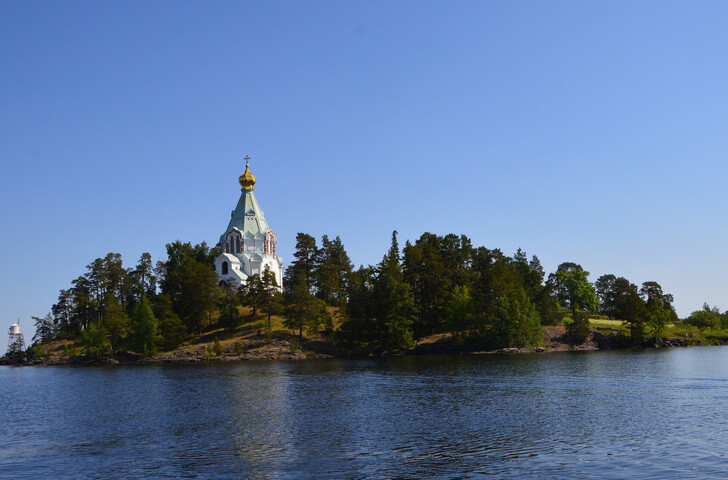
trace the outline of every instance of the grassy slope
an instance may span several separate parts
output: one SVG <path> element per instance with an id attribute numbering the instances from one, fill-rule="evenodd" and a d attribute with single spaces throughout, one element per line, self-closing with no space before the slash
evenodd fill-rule
<path id="1" fill-rule="evenodd" d="M 274 315 L 271 319 L 271 328 L 268 332 L 268 317 L 259 313 L 253 318 L 250 308 L 245 307 L 240 310 L 245 319 L 243 324 L 234 330 L 228 330 L 213 327 L 206 330 L 200 335 L 194 336 L 171 352 L 159 352 L 166 354 L 189 354 L 198 353 L 202 350 L 212 351 L 217 340 L 226 354 L 242 350 L 247 353 L 270 350 L 270 344 L 284 345 L 290 352 L 302 352 L 309 354 L 320 352 L 327 353 L 335 353 L 336 349 L 331 341 L 318 334 L 304 334 L 303 339 L 298 338 L 297 333 L 285 328 L 283 322 L 283 317 Z M 728 343 L 728 330 L 700 330 L 695 327 L 670 324 L 663 338 L 689 339 L 691 344 L 711 345 Z M 59 363 L 68 358 L 69 349 L 72 355 L 80 355 L 82 351 L 80 336 L 67 339 L 53 341 L 41 347 L 39 354 L 55 360 Z M 590 325 L 602 333 L 613 334 L 627 334 L 627 328 L 621 320 L 613 320 L 602 318 L 591 318 Z M 449 341 L 451 334 L 443 333 L 420 339 L 417 344 L 423 345 Z"/>

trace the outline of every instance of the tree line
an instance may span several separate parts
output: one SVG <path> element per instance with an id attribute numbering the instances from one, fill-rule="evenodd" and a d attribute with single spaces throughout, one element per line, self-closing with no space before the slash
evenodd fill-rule
<path id="1" fill-rule="evenodd" d="M 352 351 L 404 351 L 426 336 L 445 334 L 468 349 L 536 346 L 543 341 L 543 326 L 567 322 L 569 335 L 574 343 L 582 343 L 589 333 L 589 317 L 597 314 L 624 321 L 636 345 L 647 335 L 662 336 L 668 325 L 678 322 L 672 295 L 665 293 L 656 281 L 644 282 L 640 287 L 614 274 L 601 275 L 593 284 L 588 280 L 589 273 L 576 263 L 564 262 L 547 277 L 538 258 L 519 249 L 510 257 L 500 250 L 474 246 L 465 235 L 423 233 L 414 243 L 407 241 L 401 249 L 395 230 L 389 248 L 378 264 L 355 268 L 339 238 L 322 237 L 320 244 L 310 234 L 298 233 L 292 263 L 286 268 L 282 290 L 269 270 L 250 278 L 244 286 L 220 284 L 213 263 L 220 250 L 205 245 L 175 242 L 166 245 L 167 258 L 153 266 L 151 256 L 144 252 L 134 267 L 124 268 L 120 254 L 111 253 L 86 265 L 86 272 L 71 282 L 69 289 L 60 290 L 58 300 L 46 317 L 35 317 L 37 342 L 80 335 L 87 355 L 99 357 L 128 350 L 143 355 L 174 349 L 189 338 L 215 328 L 236 329 L 246 321 L 241 306 L 251 307 L 250 319 L 263 315 L 270 330 L 272 316 L 283 316 L 284 326 L 297 334 L 323 334 L 329 340 Z M 728 314 L 706 305 L 683 322 L 700 327 L 727 328 Z"/>

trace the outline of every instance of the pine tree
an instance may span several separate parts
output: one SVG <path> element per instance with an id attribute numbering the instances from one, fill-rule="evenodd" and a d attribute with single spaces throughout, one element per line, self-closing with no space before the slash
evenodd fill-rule
<path id="1" fill-rule="evenodd" d="M 303 277 L 298 277 L 297 284 L 287 290 L 285 296 L 285 316 L 284 325 L 294 331 L 298 331 L 299 338 L 302 338 L 303 331 L 314 332 L 318 331 L 319 327 L 327 322 L 328 314 L 325 303 L 310 293 Z"/>
<path id="2" fill-rule="evenodd" d="M 224 328 L 231 330 L 236 328 L 242 323 L 242 316 L 239 309 L 240 302 L 239 289 L 234 284 L 230 283 L 222 286 L 222 290 L 223 292 L 219 299 L 219 312 L 218 323 Z"/>
<path id="3" fill-rule="evenodd" d="M 325 234 L 322 238 L 322 246 L 319 251 L 318 258 L 314 273 L 314 284 L 316 291 L 316 296 L 325 302 L 330 305 L 344 306 L 346 302 L 346 294 L 351 276 L 353 267 L 350 259 L 344 248 L 340 238 L 337 236 L 334 240 L 330 240 Z"/>
<path id="4" fill-rule="evenodd" d="M 416 311 L 410 287 L 404 280 L 401 263 L 396 230 L 392 235 L 391 247 L 377 268 L 377 272 L 374 283 L 374 300 L 376 304 L 375 310 L 379 322 L 382 341 L 384 346 L 390 351 L 399 352 L 409 348 L 413 345 L 412 326 Z"/>
<path id="5" fill-rule="evenodd" d="M 156 349 L 156 345 L 159 340 L 159 336 L 158 322 L 152 311 L 151 305 L 146 296 L 146 294 L 142 294 L 142 296 L 135 308 L 132 318 L 132 331 L 133 347 L 136 352 L 146 356 L 154 354 Z"/>
<path id="6" fill-rule="evenodd" d="M 311 293 L 314 285 L 314 273 L 318 264 L 319 250 L 317 247 L 315 238 L 310 235 L 299 232 L 296 237 L 296 250 L 293 256 L 295 259 L 286 270 L 284 278 L 284 286 L 286 289 L 293 288 L 298 284 L 299 278 L 303 278 L 305 285 Z"/>
<path id="7" fill-rule="evenodd" d="M 172 302 L 168 295 L 162 294 L 156 297 L 155 315 L 158 321 L 160 336 L 158 340 L 158 345 L 165 351 L 172 350 L 181 344 L 187 336 L 187 330 L 183 322 L 174 311 Z"/>
<path id="8" fill-rule="evenodd" d="M 124 309 L 117 301 L 111 292 L 107 292 L 106 297 L 106 305 L 103 312 L 103 322 L 102 326 L 107 335 L 109 347 L 113 354 L 119 348 L 121 340 L 125 337 L 129 331 L 130 325 L 130 320 Z"/>

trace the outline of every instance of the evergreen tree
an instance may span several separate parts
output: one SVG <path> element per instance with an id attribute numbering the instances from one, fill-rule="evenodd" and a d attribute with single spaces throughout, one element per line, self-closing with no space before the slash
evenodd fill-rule
<path id="1" fill-rule="evenodd" d="M 411 347 L 413 343 L 412 332 L 412 326 L 416 312 L 411 290 L 408 284 L 404 281 L 397 238 L 397 232 L 393 231 L 391 247 L 378 266 L 373 288 L 376 314 L 381 326 L 380 331 L 384 334 L 383 345 L 390 351 L 399 352 Z"/>
<path id="2" fill-rule="evenodd" d="M 123 307 L 119 304 L 114 296 L 111 292 L 107 292 L 103 317 L 103 322 L 102 326 L 108 337 L 108 344 L 112 354 L 119 348 L 121 340 L 125 337 L 129 331 L 130 325 L 130 320 Z"/>
<path id="3" fill-rule="evenodd" d="M 308 287 L 303 276 L 299 276 L 296 283 L 293 287 L 286 290 L 285 299 L 285 316 L 284 325 L 294 331 L 298 331 L 299 338 L 302 338 L 304 329 L 308 332 L 314 332 L 318 331 L 319 327 L 327 322 L 328 318 L 328 314 L 325 302 L 317 298 L 309 292 Z"/>
<path id="4" fill-rule="evenodd" d="M 346 309 L 347 315 L 341 326 L 341 337 L 346 341 L 358 345 L 380 338 L 381 334 L 377 327 L 375 318 L 373 290 L 374 280 L 374 269 L 370 266 L 366 267 L 362 266 L 352 274 L 348 290 L 348 303 Z"/>
<path id="5" fill-rule="evenodd" d="M 60 290 L 57 303 L 52 306 L 51 311 L 54 317 L 54 321 L 58 326 L 58 335 L 70 335 L 80 330 L 80 326 L 77 321 L 77 319 L 74 315 L 74 310 L 75 306 L 73 302 L 73 294 L 71 290 L 64 290 Z"/>
<path id="6" fill-rule="evenodd" d="M 239 289 L 233 283 L 229 283 L 222 286 L 222 294 L 219 298 L 218 308 L 220 313 L 218 319 L 219 324 L 224 328 L 232 330 L 238 327 L 242 322 L 242 316 L 239 309 L 240 303 Z"/>
<path id="7" fill-rule="evenodd" d="M 175 310 L 186 325 L 189 333 L 195 332 L 200 333 L 206 322 L 209 326 L 212 322 L 212 315 L 215 309 L 221 291 L 217 283 L 217 274 L 211 264 L 199 262 L 195 258 L 187 257 L 182 263 L 179 269 L 172 272 L 171 276 L 176 289 L 169 293 L 175 306 Z"/>
<path id="8" fill-rule="evenodd" d="M 176 348 L 183 342 L 187 335 L 187 329 L 182 321 L 174 311 L 172 302 L 169 296 L 164 293 L 156 297 L 155 315 L 158 321 L 160 336 L 158 340 L 158 344 L 165 352 Z"/>
<path id="9" fill-rule="evenodd" d="M 261 306 L 267 317 L 267 325 L 269 332 L 272 328 L 272 314 L 281 312 L 281 301 L 279 288 L 275 276 L 267 266 L 266 267 L 261 278 L 262 292 L 264 296 L 264 300 Z"/>
<path id="10" fill-rule="evenodd" d="M 58 325 L 54 316 L 49 312 L 44 318 L 36 317 L 32 317 L 35 323 L 36 332 L 32 340 L 38 343 L 45 343 L 56 338 L 58 330 Z"/>
<path id="11" fill-rule="evenodd" d="M 348 255 L 345 250 L 339 236 L 332 241 L 325 234 L 322 238 L 322 246 L 318 254 L 318 260 L 313 273 L 316 296 L 328 304 L 343 307 L 346 302 L 346 295 L 353 267 Z"/>
<path id="12" fill-rule="evenodd" d="M 476 325 L 475 317 L 476 313 L 475 303 L 467 286 L 456 286 L 447 304 L 445 318 L 446 327 L 451 333 L 454 339 L 467 333 L 466 332 L 470 333 Z"/>
<path id="13" fill-rule="evenodd" d="M 448 299 L 453 289 L 452 276 L 448 270 L 453 266 L 446 264 L 443 255 L 442 238 L 430 233 L 423 233 L 414 245 L 407 241 L 403 250 L 403 278 L 410 287 L 417 310 L 417 315 L 413 322 L 413 333 L 416 338 L 420 338 L 442 330 L 442 324 Z"/>
<path id="14" fill-rule="evenodd" d="M 303 278 L 305 285 L 311 293 L 314 285 L 314 273 L 317 269 L 319 253 L 315 238 L 310 235 L 299 232 L 296 237 L 296 250 L 293 256 L 295 259 L 286 270 L 284 278 L 284 286 L 286 289 L 293 288 L 298 284 L 299 278 Z"/>
<path id="15" fill-rule="evenodd" d="M 254 274 L 248 278 L 245 286 L 246 296 L 246 304 L 252 307 L 251 317 L 254 319 L 260 309 L 264 308 L 267 303 L 267 295 L 266 288 L 260 275 Z M 299 276 L 299 280 L 303 278 Z"/>
<path id="16" fill-rule="evenodd" d="M 157 278 L 154 272 L 151 255 L 143 252 L 136 267 L 130 272 L 131 290 L 132 297 L 135 302 L 140 300 L 143 295 L 145 295 L 152 300 L 156 294 L 156 288 Z"/>
<path id="17" fill-rule="evenodd" d="M 132 318 L 132 337 L 133 343 L 132 347 L 136 352 L 146 356 L 154 354 L 156 349 L 156 345 L 160 338 L 157 320 L 153 313 L 151 305 L 145 294 L 143 294 L 136 306 Z"/>

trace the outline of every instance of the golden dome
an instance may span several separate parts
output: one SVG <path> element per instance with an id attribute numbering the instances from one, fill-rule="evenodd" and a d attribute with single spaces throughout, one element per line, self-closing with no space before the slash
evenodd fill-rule
<path id="1" fill-rule="evenodd" d="M 253 187 L 256 182 L 256 177 L 250 172 L 249 165 L 249 156 L 245 156 L 246 164 L 246 169 L 244 173 L 239 177 L 239 182 L 243 190 L 253 190 Z"/>

